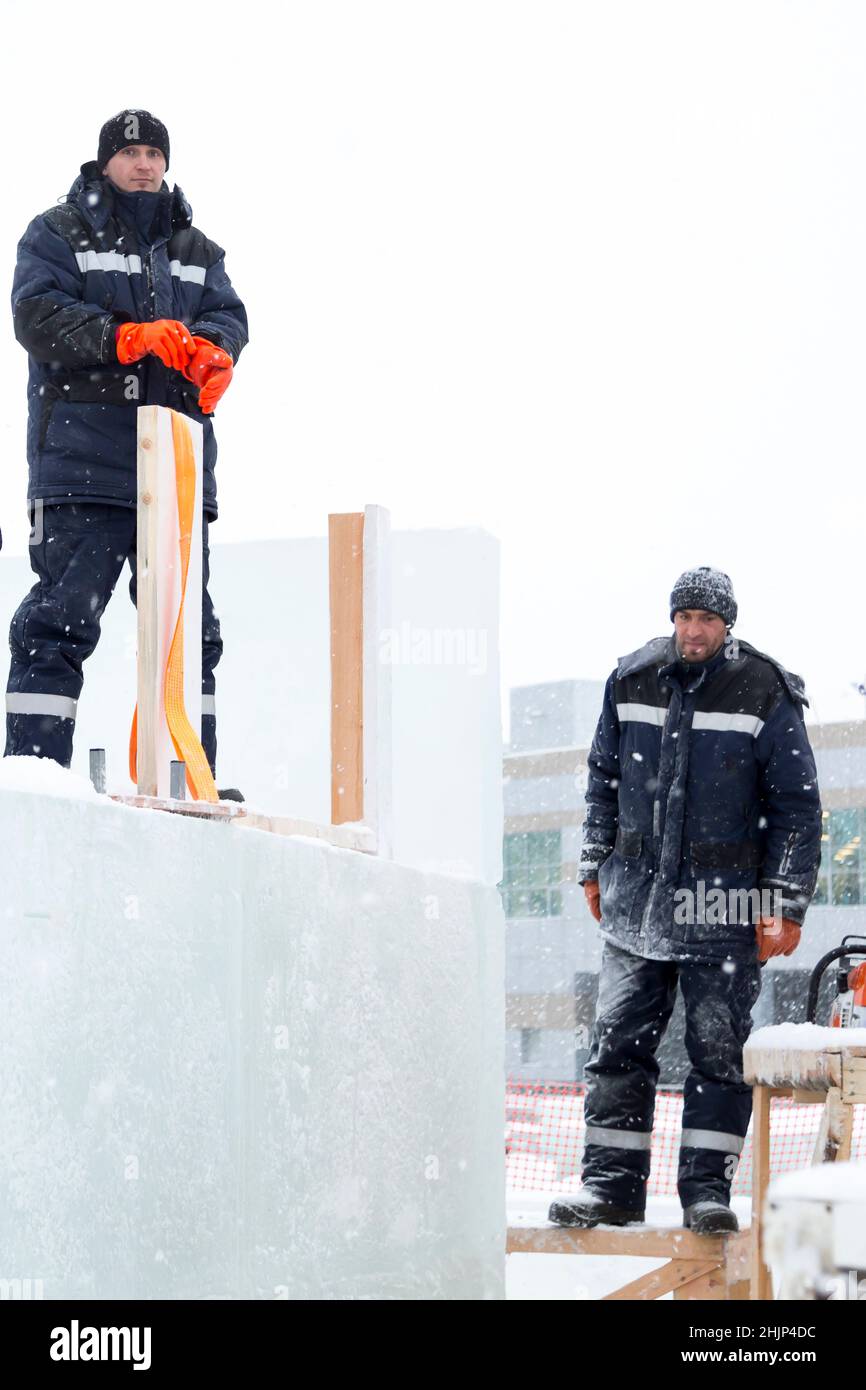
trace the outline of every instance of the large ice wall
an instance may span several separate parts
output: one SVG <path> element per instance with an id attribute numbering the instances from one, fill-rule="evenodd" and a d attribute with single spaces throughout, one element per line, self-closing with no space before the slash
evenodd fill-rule
<path id="1" fill-rule="evenodd" d="M 499 1298 L 504 1293 L 503 917 L 496 889 L 316 843 L 121 806 L 48 763 L 28 758 L 23 782 L 13 760 L 0 761 L 0 1260 L 0 1278 L 39 1281 L 45 1298 Z"/>
<path id="2" fill-rule="evenodd" d="M 391 538 L 391 622 L 379 645 L 380 658 L 390 666 L 393 697 L 393 851 L 395 859 L 422 869 L 465 874 L 493 885 L 501 879 L 502 807 L 502 750 L 498 642 L 499 547 L 496 540 L 482 529 L 394 531 Z M 325 537 L 219 544 L 219 522 L 211 529 L 211 594 L 222 625 L 225 651 L 216 671 L 219 787 L 239 786 L 255 810 L 327 823 L 330 819 L 328 552 Z M 100 644 L 84 666 L 84 687 L 78 710 L 73 768 L 86 776 L 90 746 L 106 747 L 109 790 L 132 791 L 127 772 L 129 732 L 135 701 L 136 615 L 128 596 L 127 567 L 103 616 Z M 0 627 L 5 635 L 14 610 L 34 580 L 27 557 L 0 555 Z M 0 666 L 4 688 L 7 661 Z"/>

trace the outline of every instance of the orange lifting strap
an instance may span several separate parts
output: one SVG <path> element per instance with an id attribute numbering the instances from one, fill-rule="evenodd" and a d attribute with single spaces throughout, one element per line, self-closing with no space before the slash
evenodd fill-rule
<path id="1" fill-rule="evenodd" d="M 164 697 L 166 720 L 177 757 L 185 763 L 187 784 L 194 799 L 215 802 L 220 798 L 200 740 L 189 721 L 184 705 L 183 632 L 184 609 L 195 501 L 195 459 L 189 426 L 184 417 L 172 410 L 171 419 L 175 462 L 180 540 L 181 574 L 181 595 L 178 615 L 165 672 Z M 137 784 L 137 703 L 131 727 L 129 757 L 130 777 Z"/>

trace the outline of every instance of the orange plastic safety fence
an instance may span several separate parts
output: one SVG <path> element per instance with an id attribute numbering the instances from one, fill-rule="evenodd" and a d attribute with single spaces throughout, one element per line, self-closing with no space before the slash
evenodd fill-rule
<path id="1" fill-rule="evenodd" d="M 583 1100 L 586 1086 L 578 1082 L 546 1083 L 509 1079 L 506 1092 L 506 1164 L 508 1185 L 515 1190 L 548 1192 L 553 1188 L 579 1186 L 584 1140 Z M 816 1104 L 796 1104 L 786 1096 L 771 1099 L 770 1169 L 772 1174 L 810 1166 L 823 1106 Z M 657 1090 L 648 1195 L 675 1196 L 683 1098 L 681 1092 Z M 732 1186 L 733 1195 L 750 1194 L 752 1175 L 752 1131 L 750 1127 Z M 856 1105 L 851 1159 L 866 1158 L 866 1105 Z"/>

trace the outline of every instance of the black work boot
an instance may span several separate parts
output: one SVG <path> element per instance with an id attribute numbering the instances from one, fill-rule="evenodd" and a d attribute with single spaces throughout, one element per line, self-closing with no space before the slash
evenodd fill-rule
<path id="1" fill-rule="evenodd" d="M 218 790 L 218 796 L 219 800 L 223 801 L 244 802 L 245 798 L 237 788 L 230 788 L 226 789 Z"/>
<path id="2" fill-rule="evenodd" d="M 696 1234 L 715 1234 L 727 1232 L 735 1232 L 739 1230 L 737 1216 L 728 1204 L 720 1197 L 709 1194 L 704 1197 L 700 1197 L 692 1204 L 683 1209 L 683 1224 L 686 1229 L 690 1229 Z"/>
<path id="3" fill-rule="evenodd" d="M 548 1215 L 548 1221 L 562 1225 L 589 1228 L 602 1224 L 619 1226 L 645 1222 L 645 1211 L 622 1207 L 612 1203 L 599 1194 L 590 1189 L 585 1189 L 577 1198 L 555 1201 L 551 1204 Z"/>

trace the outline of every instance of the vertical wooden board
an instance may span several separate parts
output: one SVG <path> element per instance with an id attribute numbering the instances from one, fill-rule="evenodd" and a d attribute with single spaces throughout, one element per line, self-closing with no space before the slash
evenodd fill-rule
<path id="1" fill-rule="evenodd" d="M 165 407 L 139 407 L 139 472 L 137 538 L 138 564 L 137 595 L 138 621 L 138 790 L 140 794 L 170 798 L 170 765 L 176 754 L 165 716 L 164 684 L 167 661 L 179 611 L 182 588 L 179 523 L 171 411 Z M 199 733 L 201 725 L 202 459 L 202 425 L 188 419 L 196 465 L 196 488 L 188 572 L 184 604 L 184 704 L 192 727 Z"/>
<path id="2" fill-rule="evenodd" d="M 156 578 L 157 572 L 157 439 L 157 406 L 142 406 L 137 409 L 137 758 L 137 789 L 140 795 L 156 796 L 157 792 L 157 732 L 159 716 L 158 680 L 158 599 Z"/>
<path id="3" fill-rule="evenodd" d="M 202 658 L 202 585 L 203 567 L 202 558 L 203 516 L 202 512 L 203 494 L 203 427 L 198 421 L 187 419 L 190 431 L 196 468 L 195 500 L 184 613 L 184 704 L 189 721 L 197 736 L 201 739 L 201 717 L 202 697 L 201 688 Z M 177 756 L 172 747 L 171 757 Z"/>
<path id="4" fill-rule="evenodd" d="M 364 815 L 363 788 L 363 548 L 364 513 L 329 514 L 329 587 L 331 678 L 331 819 L 333 824 L 362 821 Z"/>
<path id="5" fill-rule="evenodd" d="M 772 1286 L 770 1272 L 763 1259 L 763 1212 L 770 1172 L 770 1123 L 771 1089 L 760 1084 L 753 1087 L 753 1119 L 752 1218 L 751 1222 L 752 1244 L 751 1299 L 764 1300 L 772 1299 Z"/>
<path id="6" fill-rule="evenodd" d="M 170 764 L 175 755 L 165 716 L 164 682 L 168 656 L 180 606 L 181 579 L 175 457 L 170 410 L 159 406 L 157 413 L 157 465 L 158 473 L 156 523 L 156 574 L 158 629 L 158 670 L 156 674 L 158 713 L 157 740 L 157 796 L 170 798 Z"/>
<path id="7" fill-rule="evenodd" d="M 363 818 L 375 835 L 377 853 L 384 857 L 391 857 L 393 850 L 392 815 L 392 668 L 390 660 L 383 660 L 383 643 L 390 650 L 393 644 L 388 641 L 391 615 L 390 518 L 386 508 L 372 505 L 365 508 L 363 540 Z"/>

